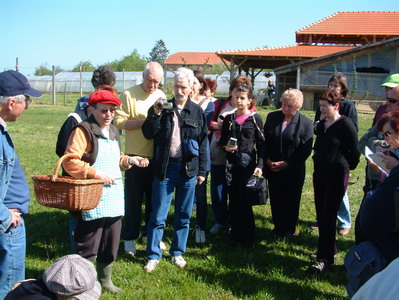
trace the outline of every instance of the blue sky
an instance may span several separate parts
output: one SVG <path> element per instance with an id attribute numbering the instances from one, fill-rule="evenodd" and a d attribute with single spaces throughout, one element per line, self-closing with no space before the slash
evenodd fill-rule
<path id="1" fill-rule="evenodd" d="M 56 65 L 69 70 L 81 61 L 89 60 L 95 65 L 106 63 L 130 54 L 136 48 L 141 55 L 147 56 L 156 40 L 163 39 L 170 53 L 185 51 L 211 51 L 238 49 L 248 49 L 267 46 L 283 46 L 295 43 L 295 31 L 305 26 L 339 11 L 369 11 L 373 10 L 386 11 L 398 9 L 397 0 L 342 0 L 328 1 L 292 0 L 278 1 L 256 0 L 205 0 L 199 1 L 163 0 L 140 1 L 124 0 L 0 0 L 1 25 L 0 30 L 0 71 L 15 67 L 15 57 L 19 58 L 20 72 L 30 76 L 40 64 Z"/>

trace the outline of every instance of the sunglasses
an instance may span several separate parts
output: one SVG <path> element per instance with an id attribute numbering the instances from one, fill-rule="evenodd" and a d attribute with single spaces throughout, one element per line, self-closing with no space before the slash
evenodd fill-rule
<path id="1" fill-rule="evenodd" d="M 96 110 L 100 110 L 102 114 L 107 114 L 107 112 L 110 112 L 111 114 L 115 113 L 116 109 L 114 108 L 106 108 L 102 109 L 98 109 Z"/>
<path id="2" fill-rule="evenodd" d="M 390 131 L 383 132 L 384 137 L 388 137 L 395 131 L 392 130 Z"/>
<path id="3" fill-rule="evenodd" d="M 399 102 L 399 100 L 393 99 L 394 98 L 390 98 L 386 100 L 389 101 L 387 102 L 394 104 L 398 102 Z"/>

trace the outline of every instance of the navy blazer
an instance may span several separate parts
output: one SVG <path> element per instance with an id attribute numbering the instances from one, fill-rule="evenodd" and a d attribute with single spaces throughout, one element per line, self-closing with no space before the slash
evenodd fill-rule
<path id="1" fill-rule="evenodd" d="M 313 136 L 313 122 L 304 115 L 299 112 L 295 114 L 292 120 L 283 133 L 281 132 L 282 128 L 282 124 L 284 120 L 284 113 L 280 110 L 269 113 L 266 120 L 264 128 L 265 142 L 264 160 L 265 170 L 265 175 L 273 173 L 277 175 L 279 173 L 274 173 L 267 167 L 266 160 L 269 159 L 273 161 L 286 161 L 289 166 L 286 170 L 282 171 L 279 175 L 285 174 L 290 175 L 294 172 L 304 169 L 306 160 L 310 155 L 312 150 Z"/>

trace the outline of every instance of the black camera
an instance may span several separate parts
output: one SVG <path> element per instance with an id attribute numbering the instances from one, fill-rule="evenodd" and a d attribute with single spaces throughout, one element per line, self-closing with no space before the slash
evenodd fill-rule
<path id="1" fill-rule="evenodd" d="M 173 107 L 173 106 L 172 102 L 167 101 L 169 100 L 164 99 L 161 101 L 156 103 L 155 106 L 156 108 L 161 110 L 164 109 L 172 109 Z"/>

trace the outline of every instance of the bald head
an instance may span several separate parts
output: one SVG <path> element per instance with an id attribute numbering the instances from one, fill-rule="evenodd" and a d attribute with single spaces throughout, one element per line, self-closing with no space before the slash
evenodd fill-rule
<path id="1" fill-rule="evenodd" d="M 144 91 L 150 94 L 154 93 L 158 88 L 159 85 L 162 80 L 163 76 L 163 69 L 161 65 L 157 62 L 149 62 L 146 66 L 143 73 L 143 82 L 141 85 Z"/>

